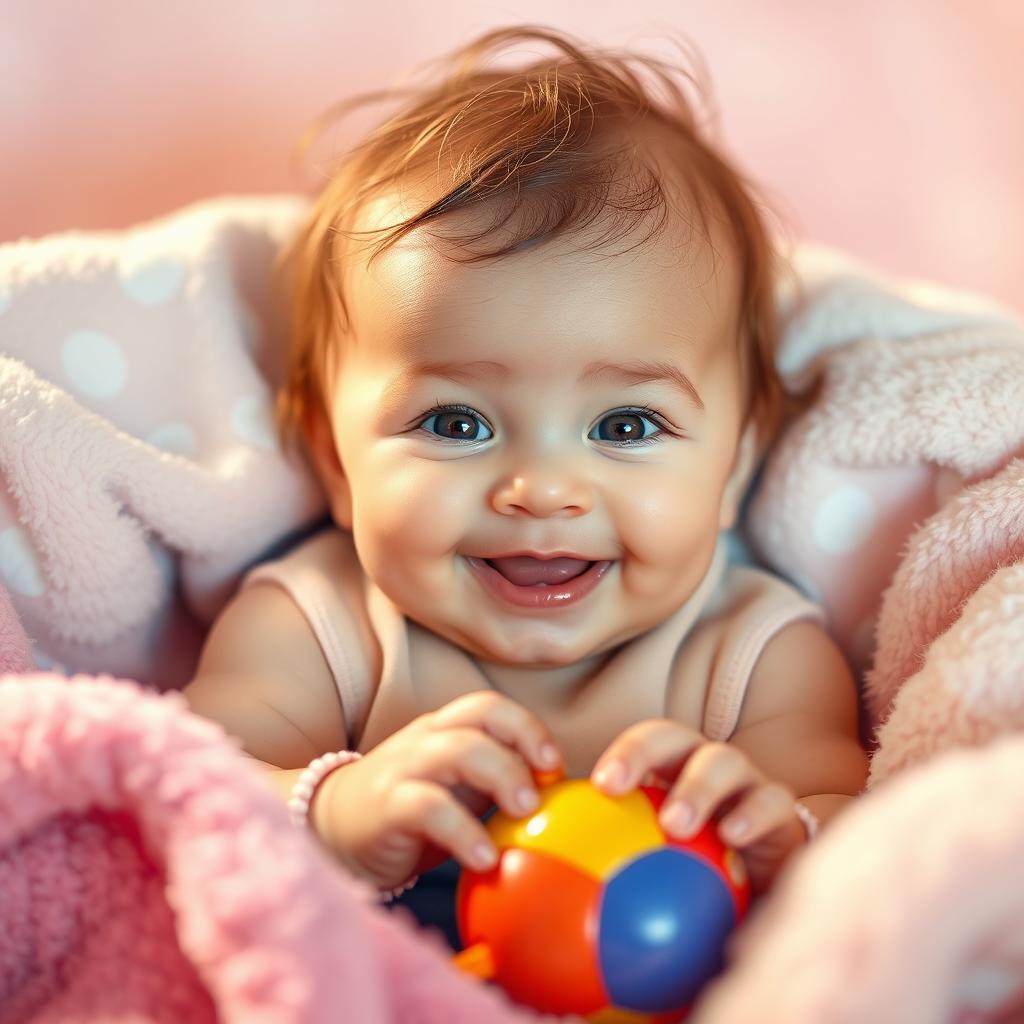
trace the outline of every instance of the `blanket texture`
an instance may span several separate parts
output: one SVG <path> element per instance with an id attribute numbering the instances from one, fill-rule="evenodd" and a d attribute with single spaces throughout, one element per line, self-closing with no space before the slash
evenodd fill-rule
<path id="1" fill-rule="evenodd" d="M 1024 716 L 1024 570 L 1020 516 L 1024 495 L 1024 332 L 1014 314 L 951 290 L 888 280 L 834 252 L 803 246 L 778 294 L 784 332 L 779 364 L 794 407 L 744 511 L 753 552 L 824 604 L 834 634 L 865 678 L 868 723 L 878 736 L 869 792 L 797 858 L 775 891 L 737 935 L 730 968 L 706 992 L 692 1016 L 699 1024 L 984 1021 L 1024 1020 L 1023 743 L 1016 734 Z M 0 681 L 0 909 L 0 1021 L 89 1020 L 399 1021 L 524 1020 L 530 1016 L 453 973 L 436 943 L 376 910 L 361 887 L 331 865 L 313 838 L 296 831 L 254 770 L 217 728 L 189 716 L 177 694 L 154 695 L 127 681 L 29 672 Z M 0 252 L 0 470 L 0 575 L 12 597 L 0 599 L 0 667 L 24 670 L 28 646 L 13 613 L 29 628 L 38 665 L 54 659 L 77 671 L 108 670 L 170 685 L 160 666 L 174 649 L 185 672 L 201 631 L 244 565 L 316 519 L 323 507 L 306 471 L 274 449 L 240 441 L 230 418 L 208 431 L 158 433 L 165 410 L 145 421 L 103 406 L 102 385 L 82 388 L 66 307 L 91 303 L 90 286 L 123 289 L 110 250 L 124 237 L 63 236 Z M 285 236 L 300 207 L 286 198 L 206 203 L 133 233 L 137 265 L 158 266 L 170 238 L 185 255 L 184 317 L 170 332 L 151 320 L 160 380 L 142 376 L 143 402 L 191 402 L 176 391 L 233 388 L 237 369 L 265 407 L 275 374 L 270 357 L 241 357 L 248 336 L 273 336 L 274 311 L 264 299 L 261 327 L 236 303 L 240 270 L 265 283 L 274 240 Z M 167 346 L 221 369 L 168 377 Z M 188 347 L 187 324 L 207 323 L 205 345 Z M 16 321 L 21 295 L 36 295 L 35 313 Z M 44 301 L 49 261 L 58 303 Z M 208 320 L 212 295 L 219 295 L 217 327 Z M 141 294 L 173 293 L 169 279 Z M 115 356 L 105 372 L 124 382 Z"/>
<path id="2" fill-rule="evenodd" d="M 168 687 L 189 679 L 203 634 L 245 568 L 324 514 L 325 503 L 307 465 L 279 450 L 272 421 L 272 399 L 283 369 L 283 304 L 272 283 L 272 259 L 305 207 L 296 196 L 208 201 L 126 232 L 67 233 L 0 246 L 0 578 L 10 590 L 41 667 L 108 672 Z"/>
<path id="3" fill-rule="evenodd" d="M 292 826 L 280 801 L 217 727 L 187 713 L 180 694 L 146 694 L 134 683 L 101 677 L 60 677 L 41 673 L 0 678 L 0 902 L 0 1022 L 83 1022 L 301 1024 L 342 1020 L 504 1024 L 524 1019 L 497 994 L 453 973 L 444 946 L 374 909 L 370 891 L 336 868 L 311 837 Z"/>

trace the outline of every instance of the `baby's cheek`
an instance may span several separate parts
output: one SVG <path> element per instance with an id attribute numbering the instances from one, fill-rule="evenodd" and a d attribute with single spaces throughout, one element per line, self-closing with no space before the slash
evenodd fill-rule
<path id="1" fill-rule="evenodd" d="M 710 500 L 705 485 L 692 483 L 684 484 L 662 480 L 631 496 L 628 505 L 620 508 L 617 518 L 622 544 L 639 562 L 654 566 L 668 567 L 692 560 L 695 552 L 713 546 L 717 533 L 717 505 Z"/>
<path id="2" fill-rule="evenodd" d="M 470 510 L 470 497 L 452 474 L 443 472 L 443 465 L 425 460 L 373 467 L 365 476 L 359 497 L 364 532 L 373 538 L 376 546 L 411 556 L 461 549 Z"/>
<path id="3" fill-rule="evenodd" d="M 629 515 L 618 517 L 619 543 L 623 551 L 623 561 L 620 567 L 622 588 L 626 599 L 642 602 L 651 610 L 672 610 L 688 597 L 705 573 L 712 557 L 717 537 L 717 517 L 711 513 L 711 502 L 698 500 L 682 486 L 665 488 L 649 488 L 646 494 L 632 502 L 633 507 Z"/>

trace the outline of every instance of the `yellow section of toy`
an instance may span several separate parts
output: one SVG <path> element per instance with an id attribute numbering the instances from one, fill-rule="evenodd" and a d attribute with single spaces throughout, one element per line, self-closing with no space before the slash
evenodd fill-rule
<path id="1" fill-rule="evenodd" d="M 598 790 L 587 780 L 578 779 L 560 782 L 543 788 L 541 808 L 528 818 L 514 819 L 498 811 L 486 824 L 498 850 L 516 847 L 541 851 L 564 860 L 603 881 L 622 865 L 638 855 L 661 845 L 665 841 L 653 805 L 639 789 L 620 797 L 609 797 Z"/>

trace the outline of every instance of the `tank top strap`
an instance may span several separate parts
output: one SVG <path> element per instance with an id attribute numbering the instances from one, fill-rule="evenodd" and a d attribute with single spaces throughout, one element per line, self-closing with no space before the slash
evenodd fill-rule
<path id="1" fill-rule="evenodd" d="M 375 687 L 365 660 L 358 656 L 362 646 L 349 602 L 346 598 L 342 582 L 348 579 L 356 586 L 360 585 L 359 577 L 352 577 L 355 554 L 350 537 L 333 527 L 313 536 L 279 559 L 257 566 L 243 578 L 242 587 L 261 582 L 274 584 L 284 589 L 302 612 L 319 644 L 336 685 L 346 726 L 348 744 L 361 733 Z"/>
<path id="2" fill-rule="evenodd" d="M 753 669 L 765 646 L 780 631 L 795 621 L 810 620 L 825 624 L 823 609 L 805 598 L 789 584 L 765 571 L 752 566 L 730 565 L 723 578 L 721 602 L 728 609 L 727 624 L 715 658 L 708 686 L 702 731 L 711 740 L 726 741 L 735 730 Z"/>

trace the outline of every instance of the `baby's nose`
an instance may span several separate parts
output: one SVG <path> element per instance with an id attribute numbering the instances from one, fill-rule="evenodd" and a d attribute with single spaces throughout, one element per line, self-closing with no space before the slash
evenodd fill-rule
<path id="1" fill-rule="evenodd" d="M 505 516 L 523 513 L 537 517 L 566 516 L 576 516 L 586 514 L 593 506 L 593 487 L 578 473 L 551 466 L 517 473 L 502 481 L 493 491 L 492 502 L 494 509 Z"/>

